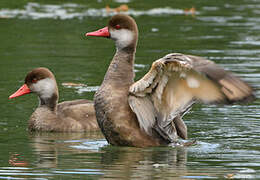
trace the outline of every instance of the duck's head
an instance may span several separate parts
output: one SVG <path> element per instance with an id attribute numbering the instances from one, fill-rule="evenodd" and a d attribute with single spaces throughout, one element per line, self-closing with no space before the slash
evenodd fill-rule
<path id="1" fill-rule="evenodd" d="M 134 19 L 131 17 L 127 15 L 121 14 L 117 14 L 111 18 L 108 24 L 108 26 L 93 32 L 86 33 L 86 36 L 97 36 L 110 38 L 115 41 L 118 50 L 127 48 L 131 48 L 135 49 L 137 43 L 138 35 L 138 30 L 137 25 Z"/>
<path id="2" fill-rule="evenodd" d="M 39 97 L 42 100 L 46 100 L 52 98 L 54 96 L 58 97 L 58 93 L 57 86 L 55 78 L 53 74 L 49 69 L 45 68 L 35 68 L 27 74 L 24 85 L 23 85 L 14 93 L 10 96 L 9 95 L 9 99 L 24 95 L 30 93 L 36 93 Z"/>

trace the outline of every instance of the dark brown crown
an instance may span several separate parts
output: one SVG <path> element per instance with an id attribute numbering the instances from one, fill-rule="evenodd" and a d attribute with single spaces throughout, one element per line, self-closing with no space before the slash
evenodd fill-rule
<path id="1" fill-rule="evenodd" d="M 25 83 L 28 85 L 36 82 L 42 79 L 48 78 L 55 79 L 54 75 L 53 74 L 49 69 L 42 67 L 38 68 L 36 68 L 32 70 L 32 71 L 28 73 L 25 79 Z"/>
<path id="2" fill-rule="evenodd" d="M 131 17 L 127 15 L 122 14 L 118 14 L 114 16 L 110 19 L 109 24 L 109 28 L 113 28 L 115 29 L 117 25 L 121 25 L 119 26 L 123 29 L 128 29 L 135 32 L 139 31 L 137 29 L 137 25 L 134 19 Z"/>

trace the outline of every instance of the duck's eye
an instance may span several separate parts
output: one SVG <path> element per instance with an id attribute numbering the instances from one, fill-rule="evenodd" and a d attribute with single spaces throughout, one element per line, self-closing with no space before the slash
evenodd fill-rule
<path id="1" fill-rule="evenodd" d="M 35 78 L 33 78 L 32 81 L 32 83 L 36 83 L 38 80 Z"/>
<path id="2" fill-rule="evenodd" d="M 115 28 L 117 29 L 121 29 L 121 26 L 120 25 L 116 25 Z"/>

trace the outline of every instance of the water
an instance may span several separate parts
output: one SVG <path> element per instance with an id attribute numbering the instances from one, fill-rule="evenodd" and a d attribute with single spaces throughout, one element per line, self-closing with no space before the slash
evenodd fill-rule
<path id="1" fill-rule="evenodd" d="M 257 97 L 259 97 L 260 67 L 260 22 L 259 18 L 260 10 L 259 0 L 216 1 L 192 0 L 162 1 L 149 0 L 149 4 L 145 1 L 129 0 L 105 1 L 100 0 L 88 2 L 82 0 L 70 1 L 19 1 L 15 3 L 5 0 L 1 0 L 0 5 L 0 100 L 1 104 L 0 129 L 0 179 L 70 179 L 74 178 L 87 179 L 202 179 L 220 178 L 255 179 L 260 178 L 260 100 L 245 106 L 239 105 L 227 106 L 197 105 L 185 117 L 190 141 L 197 139 L 197 145 L 187 148 L 160 147 L 152 148 L 115 147 L 108 145 L 100 132 L 63 134 L 59 133 L 41 133 L 31 134 L 27 132 L 27 120 L 37 105 L 37 98 L 33 95 L 28 95 L 12 100 L 7 99 L 9 95 L 22 85 L 26 73 L 33 68 L 42 66 L 47 67 L 55 73 L 60 91 L 60 101 L 82 98 L 92 99 L 95 92 L 101 82 L 112 57 L 114 53 L 114 46 L 112 41 L 100 38 L 85 38 L 84 33 L 105 26 L 110 16 L 115 13 L 108 14 L 105 8 L 106 4 L 113 8 L 125 3 L 129 6 L 128 14 L 132 15 L 138 23 L 140 34 L 135 64 L 136 80 L 141 77 L 149 70 L 151 62 L 170 52 L 178 52 L 199 55 L 215 61 L 226 69 L 231 70 L 248 82 L 255 88 Z M 88 86 L 62 86 L 67 82 L 86 84 Z M 197 8 L 195 12 L 183 10 L 193 8 Z"/>

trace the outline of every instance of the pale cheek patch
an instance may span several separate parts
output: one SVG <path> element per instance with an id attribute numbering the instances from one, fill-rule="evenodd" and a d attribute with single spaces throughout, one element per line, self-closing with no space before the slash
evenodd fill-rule
<path id="1" fill-rule="evenodd" d="M 200 82 L 196 79 L 192 77 L 188 77 L 186 80 L 188 85 L 188 87 L 193 88 L 198 88 L 200 86 Z"/>
<path id="2" fill-rule="evenodd" d="M 119 49 L 121 49 L 128 46 L 132 43 L 134 35 L 132 34 L 134 33 L 129 30 L 125 29 L 122 29 L 118 30 L 111 30 L 110 32 L 112 40 L 113 38 L 116 42 L 116 44 Z"/>
<path id="3" fill-rule="evenodd" d="M 38 82 L 33 85 L 32 90 L 41 96 L 41 98 L 50 98 L 53 94 L 55 92 L 55 88 L 56 84 L 54 80 L 49 78 L 44 78 L 46 79 L 39 80 Z"/>

